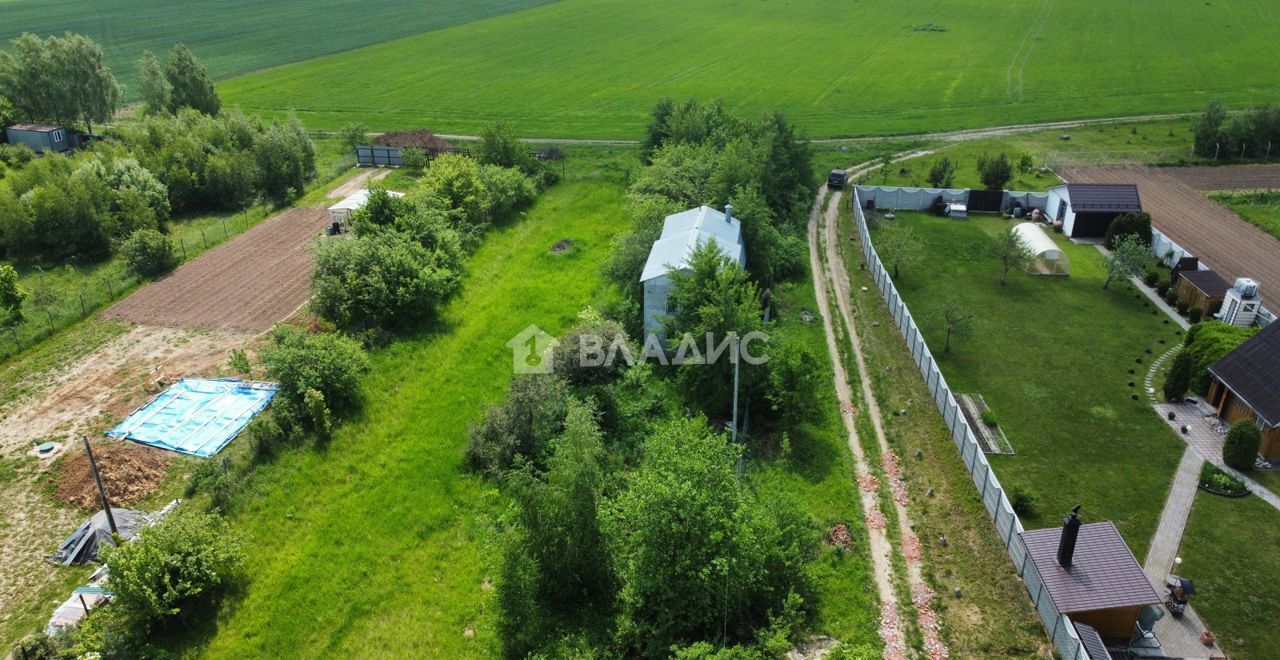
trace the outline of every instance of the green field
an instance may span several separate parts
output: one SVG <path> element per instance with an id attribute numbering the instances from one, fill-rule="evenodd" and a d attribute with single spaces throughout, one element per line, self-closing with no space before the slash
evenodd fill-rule
<path id="1" fill-rule="evenodd" d="M 1216 193 L 1211 195 L 1212 199 L 1231 210 L 1246 220 L 1280 240 L 1280 191 L 1268 191 L 1251 193 Z"/>
<path id="2" fill-rule="evenodd" d="M 163 0 L 136 0 L 108 3 L 91 0 L 0 0 L 0 38 L 7 49 L 9 40 L 26 31 L 44 37 L 69 31 L 89 35 L 103 46 L 107 61 L 117 78 L 132 88 L 135 63 L 147 48 L 160 55 L 180 41 L 192 49 L 216 79 L 334 53 L 405 36 L 424 33 L 538 5 L 552 0 L 435 0 L 431 2 L 388 0 L 373 3 L 340 0 L 316 3 L 303 0 L 192 2 L 167 2 Z"/>
<path id="3" fill-rule="evenodd" d="M 226 81 L 219 88 L 227 103 L 266 113 L 295 108 L 311 129 L 332 129 L 357 118 L 378 129 L 425 127 L 438 131 L 474 133 L 496 119 L 511 121 L 522 134 L 553 137 L 635 138 L 655 100 L 662 96 L 720 98 L 744 116 L 781 109 L 813 136 L 913 132 L 1039 121 L 1198 110 L 1215 97 L 1237 106 L 1272 99 L 1280 78 L 1280 52 L 1273 48 L 1280 8 L 1257 0 L 1220 0 L 1210 3 L 1154 3 L 1141 0 L 1041 1 L 1015 4 L 985 0 L 907 0 L 891 3 L 718 1 L 696 0 L 639 3 L 620 0 L 567 0 Z"/>
<path id="4" fill-rule="evenodd" d="M 1132 401 L 1129 380 L 1141 385 L 1147 364 L 1180 337 L 1128 283 L 1116 283 L 1104 291 L 1102 256 L 1094 247 L 1058 240 L 1070 258 L 1070 278 L 1036 278 L 1012 272 L 1007 287 L 999 285 L 999 265 L 982 254 L 987 239 L 1009 223 L 997 217 L 974 217 L 964 222 L 913 213 L 899 215 L 927 245 L 925 262 L 895 280 L 924 332 L 954 392 L 983 394 L 1017 453 L 989 458 L 1006 489 L 1024 489 L 1037 500 L 1037 515 L 1022 516 L 1026 528 L 1054 526 L 1071 507 L 1081 503 L 1088 521 L 1113 520 L 1138 558 L 1144 557 L 1184 446 L 1153 412 L 1144 397 Z M 942 355 L 943 331 L 935 317 L 945 302 L 954 300 L 975 316 L 971 337 L 956 339 L 951 355 Z"/>

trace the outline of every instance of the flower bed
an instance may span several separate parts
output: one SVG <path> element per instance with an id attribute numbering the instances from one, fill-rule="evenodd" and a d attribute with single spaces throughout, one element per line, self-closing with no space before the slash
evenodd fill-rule
<path id="1" fill-rule="evenodd" d="M 1249 491 L 1242 480 L 1227 473 L 1207 461 L 1202 467 L 1198 483 L 1201 489 L 1214 494 L 1229 497 L 1243 497 L 1248 495 Z"/>

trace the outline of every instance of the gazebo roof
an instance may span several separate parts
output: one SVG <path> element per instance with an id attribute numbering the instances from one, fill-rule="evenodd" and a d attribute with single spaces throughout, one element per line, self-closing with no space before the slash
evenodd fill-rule
<path id="1" fill-rule="evenodd" d="M 1081 525 L 1071 566 L 1064 567 L 1057 563 L 1056 556 L 1062 528 L 1050 528 L 1022 532 L 1020 537 L 1056 609 L 1065 614 L 1158 604 L 1160 598 L 1122 537 L 1111 522 Z"/>

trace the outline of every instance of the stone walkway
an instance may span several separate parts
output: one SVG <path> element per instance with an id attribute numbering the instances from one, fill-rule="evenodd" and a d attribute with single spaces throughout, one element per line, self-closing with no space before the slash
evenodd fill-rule
<path id="1" fill-rule="evenodd" d="M 1179 345 L 1175 345 L 1157 358 L 1151 365 L 1144 379 L 1144 391 L 1150 401 L 1155 402 L 1157 398 L 1154 387 L 1154 380 L 1158 371 L 1164 363 L 1175 355 L 1182 347 Z"/>
<path id="2" fill-rule="evenodd" d="M 1194 403 L 1180 403 L 1178 404 L 1157 404 L 1153 406 L 1158 413 L 1199 456 L 1203 460 L 1209 461 L 1224 471 L 1242 480 L 1250 492 L 1274 508 L 1280 511 L 1280 497 L 1247 475 L 1227 466 L 1222 460 L 1222 450 L 1225 437 L 1216 431 L 1213 425 L 1217 418 L 1205 415 Z M 1175 420 L 1168 420 L 1168 412 L 1175 412 Z M 1188 427 L 1188 433 L 1181 432 L 1184 425 Z"/>

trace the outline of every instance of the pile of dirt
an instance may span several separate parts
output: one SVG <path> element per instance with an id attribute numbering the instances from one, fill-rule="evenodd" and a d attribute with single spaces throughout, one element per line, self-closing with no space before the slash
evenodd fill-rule
<path id="1" fill-rule="evenodd" d="M 563 253 L 570 249 L 573 245 L 573 240 L 566 238 L 558 240 L 552 247 L 550 251 L 554 254 L 558 254 Z"/>
<path id="2" fill-rule="evenodd" d="M 94 454 L 105 488 L 113 506 L 130 505 L 152 493 L 164 478 L 172 458 L 166 451 L 122 442 L 94 447 Z M 63 460 L 54 497 L 64 502 L 86 509 L 99 508 L 96 485 L 86 453 L 78 452 Z"/>
<path id="3" fill-rule="evenodd" d="M 836 523 L 829 531 L 825 540 L 827 545 L 840 548 L 844 550 L 849 550 L 852 546 L 852 539 L 851 534 L 847 526 L 843 523 Z"/>
<path id="4" fill-rule="evenodd" d="M 374 146 L 383 146 L 403 148 L 411 147 L 442 150 L 453 149 L 454 145 L 425 129 L 419 129 L 410 131 L 400 131 L 384 133 L 373 138 L 372 142 Z"/>

